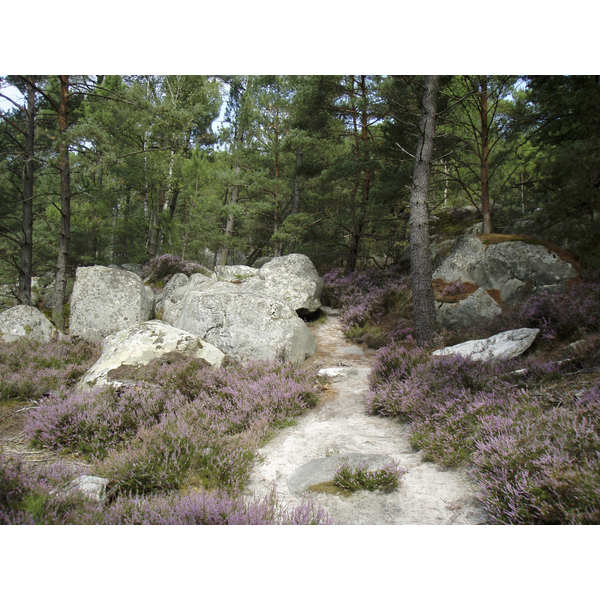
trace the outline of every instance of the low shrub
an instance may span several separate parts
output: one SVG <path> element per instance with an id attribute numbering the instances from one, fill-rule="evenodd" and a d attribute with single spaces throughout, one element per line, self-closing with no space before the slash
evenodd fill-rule
<path id="1" fill-rule="evenodd" d="M 341 308 L 341 321 L 344 332 L 355 342 L 369 344 L 373 347 L 380 347 L 394 337 L 376 330 L 384 316 L 393 311 L 399 313 L 394 317 L 398 325 L 402 320 L 404 328 L 412 331 L 411 314 L 411 294 L 407 275 L 393 268 L 383 270 L 372 268 L 344 276 L 341 269 L 334 269 L 322 276 L 325 283 L 324 295 L 334 307 Z"/>
<path id="2" fill-rule="evenodd" d="M 23 401 L 36 399 L 54 389 L 64 386 L 73 386 L 100 356 L 100 350 L 98 346 L 78 338 L 67 338 L 59 341 L 54 341 L 44 344 L 23 339 L 12 343 L 0 343 L 0 401 L 15 400 Z"/>
<path id="3" fill-rule="evenodd" d="M 278 362 L 254 362 L 243 365 L 230 365 L 216 370 L 192 360 L 162 366 L 156 376 L 162 387 L 141 387 L 118 389 L 106 387 L 84 392 L 74 392 L 64 389 L 47 397 L 29 415 L 25 430 L 34 445 L 61 450 L 75 450 L 93 458 L 95 472 L 110 479 L 114 487 L 121 493 L 143 494 L 180 488 L 187 477 L 193 475 L 207 488 L 239 489 L 245 481 L 252 466 L 255 447 L 273 430 L 284 425 L 318 400 L 313 387 L 316 375 L 297 366 Z"/>
<path id="4" fill-rule="evenodd" d="M 481 498 L 492 523 L 533 524 L 600 524 L 600 385 L 597 385 L 571 408 L 557 407 L 545 411 L 517 406 L 501 418 L 491 415 L 481 421 L 481 432 L 473 458 L 474 473 L 482 489 Z"/>
<path id="5" fill-rule="evenodd" d="M 183 262 L 177 255 L 165 254 L 150 260 L 142 269 L 142 277 L 152 283 L 162 283 L 163 286 L 170 277 L 175 274 L 180 273 L 190 276 L 195 273 L 210 273 L 204 266 L 198 263 L 188 262 Z"/>
<path id="6" fill-rule="evenodd" d="M 94 524 L 115 525 L 322 525 L 334 524 L 323 509 L 309 501 L 303 501 L 299 506 L 289 509 L 284 508 L 273 493 L 263 499 L 245 498 L 238 494 L 229 494 L 224 491 L 194 492 L 189 494 L 171 493 L 146 497 L 129 494 L 117 497 L 107 506 L 103 506 L 76 493 L 66 493 L 59 490 L 81 473 L 79 469 L 62 464 L 27 470 L 20 460 L 8 460 L 0 454 L 0 524 L 90 525 Z"/>
<path id="7" fill-rule="evenodd" d="M 401 467 L 397 461 L 390 461 L 382 467 L 378 469 L 371 469 L 369 461 L 364 461 L 356 465 L 350 465 L 347 459 L 343 459 L 340 465 L 334 473 L 333 482 L 337 487 L 352 492 L 362 490 L 391 492 L 397 488 L 401 477 L 406 471 Z"/>

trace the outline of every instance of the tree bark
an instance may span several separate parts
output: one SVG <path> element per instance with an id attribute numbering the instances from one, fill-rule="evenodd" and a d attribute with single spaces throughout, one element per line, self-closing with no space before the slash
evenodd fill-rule
<path id="1" fill-rule="evenodd" d="M 61 198 L 61 222 L 57 268 L 53 304 L 53 318 L 55 326 L 61 331 L 65 332 L 65 316 L 64 309 L 67 281 L 67 270 L 69 259 L 71 202 L 70 180 L 69 147 L 66 135 L 68 123 L 69 89 L 69 75 L 60 75 L 60 81 L 61 85 L 58 111 L 59 133 L 60 131 L 59 152 L 60 188 Z"/>
<path id="2" fill-rule="evenodd" d="M 482 218 L 483 216 L 482 226 L 483 234 L 490 234 L 492 230 L 491 211 L 489 193 L 489 134 L 488 111 L 488 94 L 487 77 L 483 76 L 480 82 L 480 98 L 481 132 L 481 169 L 482 191 Z"/>
<path id="3" fill-rule="evenodd" d="M 437 100 L 439 88 L 439 76 L 426 76 L 421 117 L 420 132 L 414 167 L 411 195 L 411 207 L 409 223 L 410 233 L 411 273 L 416 341 L 419 346 L 426 346 L 433 341 L 436 325 L 434 299 L 432 283 L 432 270 L 429 243 L 429 219 L 427 203 L 435 134 L 435 126 L 437 114 Z"/>
<path id="4" fill-rule="evenodd" d="M 30 75 L 26 78 L 27 92 L 26 126 L 25 145 L 25 162 L 23 186 L 22 223 L 22 234 L 20 258 L 18 299 L 20 304 L 31 305 L 31 284 L 33 253 L 33 203 L 34 181 L 34 148 L 35 126 L 35 78 Z"/>

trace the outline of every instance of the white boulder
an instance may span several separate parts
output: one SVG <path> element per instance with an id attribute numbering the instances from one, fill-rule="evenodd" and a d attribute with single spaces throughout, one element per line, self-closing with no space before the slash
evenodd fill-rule
<path id="1" fill-rule="evenodd" d="M 59 332 L 39 309 L 31 306 L 17 305 L 0 313 L 0 341 L 5 342 L 14 342 L 21 338 L 25 338 L 43 343 L 47 343 L 54 339 L 58 338 Z"/>
<path id="2" fill-rule="evenodd" d="M 259 294 L 241 290 L 241 286 L 225 282 L 218 282 L 205 290 L 189 289 L 185 294 L 174 326 L 197 335 L 238 361 L 259 360 L 270 360 L 280 357 L 289 362 L 302 362 L 316 352 L 316 341 L 304 321 L 279 297 Z"/>
<path id="3" fill-rule="evenodd" d="M 490 361 L 509 359 L 518 356 L 527 350 L 532 345 L 540 330 L 536 328 L 522 328 L 520 329 L 505 331 L 486 339 L 474 340 L 441 349 L 433 352 L 433 356 L 459 355 L 466 356 L 473 360 Z"/>
<path id="4" fill-rule="evenodd" d="M 153 360 L 159 358 L 165 354 L 175 352 L 187 356 L 204 359 L 214 367 L 220 366 L 225 356 L 221 351 L 190 332 L 180 330 L 158 320 L 154 320 L 134 325 L 107 337 L 102 341 L 102 354 L 95 364 L 91 367 L 78 384 L 79 389 L 84 389 L 95 386 L 109 384 L 119 386 L 123 383 L 108 374 L 124 365 L 137 367 L 147 365 Z"/>
<path id="5" fill-rule="evenodd" d="M 100 342 L 104 337 L 133 325 L 147 321 L 153 317 L 155 297 L 151 288 L 143 284 L 141 277 L 132 272 L 99 266 L 77 268 L 76 279 L 71 297 L 71 307 L 69 331 L 71 336 L 77 336 L 92 342 Z"/>

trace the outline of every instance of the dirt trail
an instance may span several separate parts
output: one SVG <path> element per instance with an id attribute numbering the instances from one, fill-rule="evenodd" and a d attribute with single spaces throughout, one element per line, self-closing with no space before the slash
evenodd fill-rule
<path id="1" fill-rule="evenodd" d="M 408 425 L 367 414 L 366 407 L 367 377 L 375 357 L 375 352 L 352 344 L 343 336 L 338 316 L 329 316 L 326 323 L 310 326 L 317 341 L 318 353 L 310 360 L 322 369 L 342 366 L 353 367 L 347 375 L 335 378 L 319 405 L 298 419 L 296 425 L 282 430 L 261 449 L 246 490 L 248 494 L 265 495 L 274 487 L 283 504 L 291 507 L 300 503 L 303 493 L 322 506 L 335 521 L 345 524 L 481 524 L 485 517 L 475 498 L 476 490 L 464 471 L 452 470 L 422 461 L 420 452 L 414 452 L 407 440 Z M 408 471 L 402 478 L 398 490 L 392 493 L 372 492 L 358 492 L 346 497 L 320 492 L 304 492 L 298 490 L 325 478 L 318 473 L 325 463 L 331 470 L 341 455 L 354 453 L 384 456 L 398 461 Z M 305 466 L 309 461 L 333 457 Z"/>

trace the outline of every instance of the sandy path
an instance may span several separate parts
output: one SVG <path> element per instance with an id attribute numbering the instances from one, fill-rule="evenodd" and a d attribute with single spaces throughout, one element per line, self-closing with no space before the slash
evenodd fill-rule
<path id="1" fill-rule="evenodd" d="M 292 492 L 288 486 L 299 479 L 296 470 L 312 460 L 340 454 L 353 453 L 381 455 L 398 461 L 408 471 L 402 478 L 398 490 L 387 494 L 379 492 L 358 492 L 346 498 L 326 493 L 306 492 L 306 495 L 322 506 L 333 519 L 345 524 L 481 524 L 485 517 L 475 498 L 476 489 L 464 472 L 445 468 L 421 461 L 421 453 L 413 451 L 406 438 L 408 426 L 391 420 L 369 415 L 366 410 L 365 394 L 368 389 L 367 375 L 375 357 L 375 351 L 352 345 L 342 334 L 339 319 L 330 315 L 326 323 L 310 327 L 317 340 L 318 354 L 311 359 L 322 369 L 339 366 L 355 367 L 349 376 L 339 377 L 329 384 L 330 390 L 316 407 L 298 419 L 296 425 L 282 430 L 259 451 L 259 460 L 254 468 L 246 491 L 250 494 L 265 495 L 274 487 L 283 503 L 288 506 L 297 505 L 301 500 L 301 494 Z M 301 472 L 311 471 L 311 467 L 305 467 Z"/>

